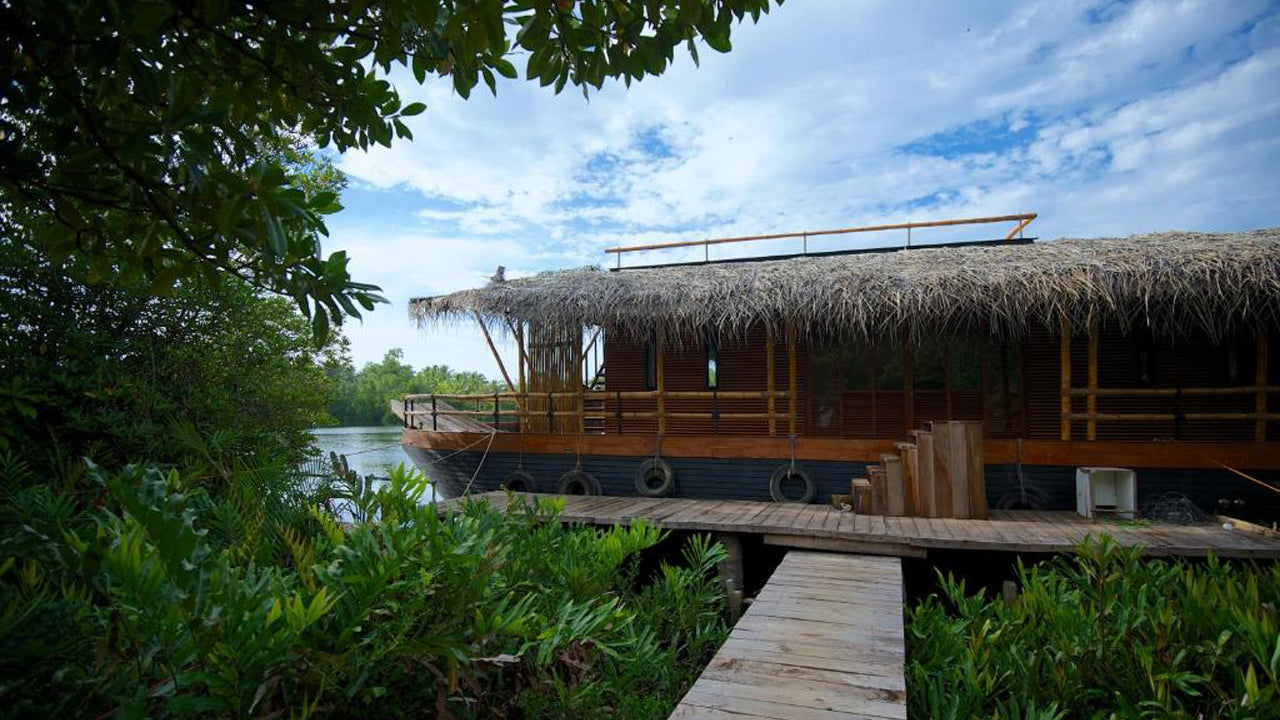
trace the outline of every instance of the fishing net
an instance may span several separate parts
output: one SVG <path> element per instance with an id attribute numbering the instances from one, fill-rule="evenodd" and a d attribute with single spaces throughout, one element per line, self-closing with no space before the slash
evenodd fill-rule
<path id="1" fill-rule="evenodd" d="M 1165 523 L 1189 525 L 1205 523 L 1209 518 L 1199 507 L 1183 494 L 1175 492 L 1169 492 L 1148 498 L 1142 505 L 1139 514 L 1142 518 Z"/>

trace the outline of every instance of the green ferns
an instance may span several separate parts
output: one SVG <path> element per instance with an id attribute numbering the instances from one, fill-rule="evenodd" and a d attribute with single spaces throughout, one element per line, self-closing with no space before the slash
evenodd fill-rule
<path id="1" fill-rule="evenodd" d="M 942 578 L 943 599 L 932 595 L 908 612 L 908 687 L 913 717 L 1038 719 L 1077 718 L 1280 718 L 1280 617 L 1280 566 L 1256 567 L 1227 564 L 1211 558 L 1204 562 L 1143 560 L 1138 549 L 1125 549 L 1107 537 L 1081 545 L 1077 556 L 1018 569 L 1022 593 L 1013 604 L 966 592 L 963 582 Z"/>
<path id="2" fill-rule="evenodd" d="M 90 468 L 100 492 L 80 503 L 41 484 L 8 493 L 0 539 L 0 705 L 9 716 L 104 717 L 540 717 L 664 718 L 726 634 L 724 595 L 713 571 L 724 550 L 701 537 L 687 543 L 681 566 L 664 565 L 649 583 L 637 582 L 636 556 L 664 539 L 664 532 L 644 523 L 601 530 L 555 522 L 556 506 L 518 503 L 503 512 L 476 501 L 445 517 L 418 503 L 426 486 L 416 473 L 399 470 L 390 483 L 350 498 L 370 520 L 345 527 L 301 498 L 290 513 L 265 501 L 256 511 L 233 486 L 213 493 L 176 473 L 132 466 L 116 474 Z"/>

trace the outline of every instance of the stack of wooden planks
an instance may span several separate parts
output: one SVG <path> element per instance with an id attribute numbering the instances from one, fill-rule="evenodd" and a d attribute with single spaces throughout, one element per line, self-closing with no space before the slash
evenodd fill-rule
<path id="1" fill-rule="evenodd" d="M 896 443 L 896 453 L 883 455 L 880 464 L 868 467 L 868 480 L 871 486 L 871 513 L 879 515 L 971 519 L 985 519 L 988 511 L 985 492 L 983 452 L 983 428 L 981 422 L 961 421 L 931 422 L 930 429 L 912 431 L 913 441 Z"/>

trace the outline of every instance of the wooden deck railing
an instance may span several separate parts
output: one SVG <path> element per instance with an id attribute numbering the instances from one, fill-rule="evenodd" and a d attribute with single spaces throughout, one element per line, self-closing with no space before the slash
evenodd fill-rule
<path id="1" fill-rule="evenodd" d="M 1268 333 L 1264 330 L 1256 334 L 1255 381 L 1251 386 L 1217 387 L 1099 388 L 1099 347 L 1101 333 L 1096 319 L 1087 327 L 1086 388 L 1073 387 L 1072 360 L 1073 331 L 1071 321 L 1064 316 L 1060 321 L 1060 414 L 1061 441 L 1072 440 L 1073 421 L 1085 421 L 1085 440 L 1096 441 L 1099 422 L 1173 421 L 1175 440 L 1181 435 L 1181 423 L 1185 421 L 1254 421 L 1254 441 L 1265 442 L 1268 437 L 1268 422 L 1280 421 L 1280 414 L 1268 409 L 1268 395 L 1280 392 L 1280 386 L 1268 386 Z M 1254 412 L 1184 412 L 1181 407 L 1181 398 L 1234 395 L 1254 397 Z M 1102 397 L 1173 398 L 1173 412 L 1099 412 L 1097 400 Z M 1085 397 L 1086 412 L 1075 412 L 1072 400 L 1077 397 Z"/>
<path id="2" fill-rule="evenodd" d="M 503 392 L 488 394 L 413 394 L 404 396 L 404 427 L 442 431 L 441 419 L 459 417 L 481 422 L 487 427 L 502 432 L 523 431 L 545 419 L 547 428 L 556 428 L 555 418 L 612 419 L 617 421 L 616 431 L 621 433 L 623 420 L 656 420 L 665 425 L 664 419 L 711 420 L 717 433 L 719 420 L 780 420 L 794 422 L 796 405 L 788 391 L 619 391 L 586 390 L 540 393 Z M 761 412 L 719 411 L 720 401 L 760 400 L 767 408 Z M 704 400 L 708 408 L 704 411 L 668 411 L 666 401 Z M 657 407 L 653 410 L 625 410 L 626 401 L 653 401 Z M 611 402 L 613 407 L 596 410 L 584 409 L 589 401 Z M 555 400 L 573 399 L 573 409 L 557 408 Z M 775 409 L 777 400 L 788 400 L 788 411 L 778 413 Z M 535 409 L 532 401 L 544 401 L 545 409 Z M 769 422 L 770 434 L 776 434 L 776 422 Z"/>
<path id="3" fill-rule="evenodd" d="M 711 245 L 782 239 L 803 239 L 804 254 L 808 254 L 808 239 L 816 237 L 899 230 L 906 230 L 906 248 L 911 246 L 911 231 L 917 229 L 1013 222 L 1017 223 L 1004 237 L 1005 241 L 1014 240 L 1037 216 L 1036 212 L 1010 215 L 887 224 L 846 228 L 804 231 L 748 236 L 742 236 L 648 244 L 632 246 L 606 248 L 604 253 L 617 255 L 620 268 L 622 254 L 629 253 L 690 247 L 703 247 L 705 257 L 709 260 L 709 249 Z"/>

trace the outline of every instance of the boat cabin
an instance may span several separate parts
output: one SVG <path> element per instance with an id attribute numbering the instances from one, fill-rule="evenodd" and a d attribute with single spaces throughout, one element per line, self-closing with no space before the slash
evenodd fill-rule
<path id="1" fill-rule="evenodd" d="M 498 276 L 485 287 L 412 301 L 411 311 L 421 324 L 462 319 L 480 323 L 509 389 L 494 396 L 406 396 L 405 448 L 447 496 L 499 488 L 622 495 L 823 501 L 861 480 L 909 484 L 951 462 L 977 462 L 966 483 L 977 485 L 990 507 L 1075 509 L 1079 468 L 1132 469 L 1138 504 L 1178 492 L 1209 513 L 1280 517 L 1280 495 L 1263 487 L 1280 479 L 1280 356 L 1268 347 L 1280 328 L 1280 229 L 1222 234 L 1175 232 L 1133 237 L 1036 241 L 1019 237 L 1034 214 L 794 234 L 805 251 L 782 256 L 710 260 L 710 248 L 755 237 L 609 249 L 618 259 L 635 252 L 699 250 L 703 259 L 659 265 L 572 269 L 509 280 Z M 812 240 L 826 235 L 945 226 L 981 226 L 1015 223 L 1000 239 L 834 252 L 809 252 Z M 950 517 L 924 485 L 907 488 L 903 513 Z M 975 446 L 954 458 L 927 446 L 962 425 Z M 498 336 L 515 341 L 516 367 L 504 365 L 495 347 Z M 905 462 L 905 476 L 895 478 L 893 462 Z"/>

